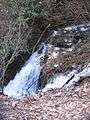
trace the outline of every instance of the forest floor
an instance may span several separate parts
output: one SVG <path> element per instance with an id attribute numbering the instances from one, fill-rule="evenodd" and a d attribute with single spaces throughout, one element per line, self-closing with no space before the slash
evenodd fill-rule
<path id="1" fill-rule="evenodd" d="M 90 78 L 86 78 L 88 79 L 84 79 L 84 81 L 78 86 L 76 86 L 72 88 L 68 91 L 62 90 L 64 89 L 58 89 L 49 91 L 45 93 L 42 92 L 34 93 L 29 97 L 23 98 L 19 100 L 14 100 L 16 99 L 9 98 L 6 96 L 0 95 L 0 120 L 90 120 Z"/>

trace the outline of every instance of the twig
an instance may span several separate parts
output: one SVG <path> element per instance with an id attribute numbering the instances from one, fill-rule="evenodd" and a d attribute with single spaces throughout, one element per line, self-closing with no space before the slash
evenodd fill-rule
<path id="1" fill-rule="evenodd" d="M 49 26 L 48 24 L 42 33 L 39 38 L 32 51 L 32 54 L 34 52 L 36 48 L 43 36 L 46 31 L 50 26 L 50 23 Z"/>

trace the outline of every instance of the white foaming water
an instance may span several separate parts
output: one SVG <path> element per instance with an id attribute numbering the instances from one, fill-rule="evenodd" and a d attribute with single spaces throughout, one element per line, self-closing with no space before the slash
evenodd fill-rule
<path id="1" fill-rule="evenodd" d="M 71 31 L 72 30 L 77 30 L 79 27 L 81 32 L 82 31 L 83 32 L 88 30 L 88 27 L 90 27 L 90 22 L 87 23 L 78 25 L 74 25 L 66 27 L 65 26 L 65 30 Z"/>
<path id="2" fill-rule="evenodd" d="M 32 55 L 26 63 L 24 67 L 22 68 L 20 72 L 16 74 L 15 78 L 9 82 L 9 83 L 4 89 L 4 94 L 9 96 L 10 97 L 18 98 L 19 97 L 28 95 L 32 92 L 36 91 L 37 87 L 37 81 L 39 77 L 41 70 L 43 66 L 40 65 L 40 61 L 41 57 L 43 57 L 46 51 L 48 46 L 44 44 L 43 43 L 39 50 L 32 54 Z"/>
<path id="3" fill-rule="evenodd" d="M 44 89 L 43 88 L 43 92 L 45 92 L 49 90 L 57 88 L 62 88 L 63 86 L 66 90 L 67 89 L 71 86 L 78 82 L 82 76 L 83 78 L 88 77 L 90 76 L 90 63 L 86 66 L 88 67 L 86 67 L 80 72 L 76 71 L 78 70 L 74 70 L 70 72 L 68 72 L 70 73 L 66 75 L 64 74 L 60 74 L 54 77 L 53 78 L 53 82 L 50 83 L 46 85 Z"/>
<path id="4" fill-rule="evenodd" d="M 60 88 L 64 86 L 67 82 L 68 80 L 69 82 L 69 78 L 70 80 L 77 71 L 75 70 L 73 70 L 73 71 L 66 75 L 64 74 L 60 74 L 52 78 L 54 79 L 51 81 L 54 81 L 46 85 L 44 89 L 43 88 L 43 92 L 47 91 L 48 90 L 56 88 Z"/>

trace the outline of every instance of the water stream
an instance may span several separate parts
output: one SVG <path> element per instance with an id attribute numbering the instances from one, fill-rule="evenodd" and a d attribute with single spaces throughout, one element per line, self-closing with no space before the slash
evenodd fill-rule
<path id="1" fill-rule="evenodd" d="M 43 92 L 45 92 L 49 90 L 57 88 L 60 88 L 65 87 L 63 88 L 68 89 L 73 85 L 79 82 L 80 78 L 90 77 L 90 62 L 82 71 L 78 71 L 78 69 L 70 71 L 68 74 L 63 73 L 65 74 L 58 74 L 54 75 L 52 79 L 50 80 L 53 82 L 49 82 L 45 87 L 43 90 Z"/>
<path id="2" fill-rule="evenodd" d="M 28 95 L 32 92 L 36 91 L 37 87 L 37 83 L 41 70 L 41 69 L 44 67 L 40 65 L 40 60 L 44 55 L 48 48 L 48 46 L 43 43 L 39 49 L 40 50 L 38 50 L 34 53 L 32 55 L 22 68 L 20 72 L 16 74 L 15 78 L 9 82 L 9 83 L 4 89 L 4 94 L 9 96 L 12 97 L 17 98 L 19 97 Z"/>

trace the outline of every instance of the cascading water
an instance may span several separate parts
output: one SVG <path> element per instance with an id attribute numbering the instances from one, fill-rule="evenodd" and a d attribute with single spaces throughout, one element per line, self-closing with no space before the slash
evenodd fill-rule
<path id="1" fill-rule="evenodd" d="M 37 89 L 39 76 L 42 68 L 44 67 L 40 65 L 41 59 L 45 54 L 48 51 L 46 50 L 50 47 L 49 43 L 48 45 L 43 43 L 39 49 L 40 50 L 38 50 L 34 53 L 32 55 L 26 63 L 19 73 L 17 73 L 14 79 L 10 81 L 8 85 L 4 88 L 4 94 L 5 94 L 11 97 L 17 98 L 22 96 L 26 96 L 30 94 L 31 92 L 35 92 Z M 84 69 L 82 70 L 84 71 L 79 71 L 76 69 L 71 71 L 67 74 L 60 73 L 60 74 L 53 76 L 54 77 L 50 80 L 52 81 L 48 83 L 43 90 L 44 91 L 46 91 L 50 89 L 59 88 L 63 87 L 67 89 L 70 86 L 76 82 L 78 82 L 80 79 L 80 77 L 85 77 L 90 76 L 90 64 L 88 64 L 88 66 Z M 74 26 L 69 26 L 64 28 L 63 30 L 64 32 L 67 31 L 77 31 L 79 30 L 80 32 L 84 32 L 88 30 L 89 28 L 90 30 L 90 22 L 85 24 Z M 73 49 L 73 41 L 70 40 L 72 39 L 68 40 L 71 47 L 70 47 L 66 49 L 63 50 L 65 50 L 64 52 L 72 51 Z M 53 36 L 57 35 L 59 33 L 56 31 L 55 30 Z M 52 52 L 52 56 L 56 58 L 57 56 L 57 54 L 53 54 Z"/>
<path id="2" fill-rule="evenodd" d="M 76 83 L 78 83 L 81 77 L 83 78 L 88 77 L 90 77 L 90 62 L 81 72 L 77 70 L 73 70 L 71 71 L 67 74 L 61 74 L 53 76 L 54 77 L 50 80 L 52 81 L 48 83 L 43 90 L 43 92 L 47 92 L 45 91 L 56 88 L 60 88 L 65 87 L 63 88 L 67 89 Z"/>
<path id="3" fill-rule="evenodd" d="M 8 95 L 10 97 L 19 98 L 17 97 L 25 96 L 31 93 L 32 92 L 36 91 L 37 87 L 37 81 L 39 78 L 40 73 L 43 66 L 40 65 L 40 60 L 44 55 L 46 52 L 48 48 L 48 45 L 47 45 L 43 43 L 42 43 L 40 48 L 34 53 L 32 55 L 26 63 L 19 73 L 17 73 L 14 79 L 10 81 L 8 85 L 4 88 L 4 94 Z"/>

